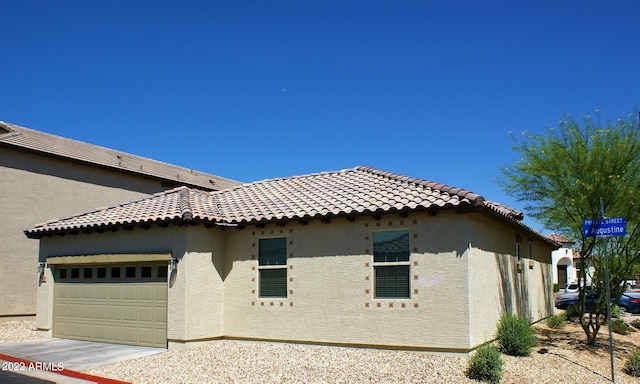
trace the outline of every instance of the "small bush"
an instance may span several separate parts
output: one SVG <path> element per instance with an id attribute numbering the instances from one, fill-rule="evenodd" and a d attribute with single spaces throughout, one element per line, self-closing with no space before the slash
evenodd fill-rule
<path id="1" fill-rule="evenodd" d="M 619 334 L 624 335 L 625 335 L 629 333 L 629 327 L 622 320 L 618 319 L 614 319 L 613 321 L 612 319 L 612 331 Z"/>
<path id="2" fill-rule="evenodd" d="M 567 320 L 569 321 L 573 321 L 573 319 L 579 317 L 578 309 L 574 306 L 571 306 L 566 309 L 564 314 Z"/>
<path id="3" fill-rule="evenodd" d="M 640 328 L 640 319 L 637 319 L 633 320 L 630 324 L 635 328 Z"/>
<path id="4" fill-rule="evenodd" d="M 470 358 L 468 367 L 466 374 L 468 378 L 493 383 L 499 383 L 502 376 L 503 370 L 502 371 L 503 362 L 500 353 L 496 347 L 492 345 L 484 345 L 477 350 Z"/>
<path id="5" fill-rule="evenodd" d="M 505 315 L 500 320 L 498 325 L 497 338 L 501 351 L 507 355 L 516 356 L 528 356 L 537 343 L 534 332 L 526 318 L 512 315 Z"/>
<path id="6" fill-rule="evenodd" d="M 611 317 L 613 318 L 620 319 L 621 315 L 621 310 L 619 306 L 617 305 L 612 305 L 611 308 Z"/>
<path id="7" fill-rule="evenodd" d="M 625 372 L 630 375 L 636 377 L 640 377 L 640 349 L 636 349 L 635 351 L 631 353 L 626 362 L 624 368 Z"/>
<path id="8" fill-rule="evenodd" d="M 553 292 L 555 293 L 559 292 L 559 288 L 560 289 L 558 284 L 556 283 L 554 283 L 553 286 Z"/>
<path id="9" fill-rule="evenodd" d="M 555 329 L 559 329 L 564 327 L 565 322 L 566 318 L 564 314 L 560 315 L 552 315 L 548 317 L 547 316 L 546 323 L 549 328 Z"/>

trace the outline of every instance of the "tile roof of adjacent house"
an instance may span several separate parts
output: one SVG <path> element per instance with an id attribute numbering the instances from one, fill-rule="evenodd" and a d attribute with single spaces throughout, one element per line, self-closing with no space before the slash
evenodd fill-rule
<path id="1" fill-rule="evenodd" d="M 553 233 L 548 235 L 549 238 L 555 242 L 559 244 L 573 244 L 576 242 L 575 241 L 569 238 L 562 235 L 555 233 Z"/>
<path id="2" fill-rule="evenodd" d="M 130 173 L 139 174 L 170 182 L 176 185 L 183 185 L 210 190 L 220 190 L 241 184 L 236 181 L 197 171 L 98 146 L 38 131 L 0 121 L 0 146 L 4 145 L 76 161 L 119 170 Z"/>
<path id="3" fill-rule="evenodd" d="M 303 221 L 316 218 L 346 217 L 418 210 L 435 212 L 442 209 L 478 210 L 520 226 L 533 233 L 537 233 L 520 222 L 522 216 L 520 212 L 494 202 L 488 202 L 481 196 L 466 190 L 360 166 L 351 169 L 260 181 L 213 192 L 209 192 L 183 187 L 159 193 L 149 197 L 112 206 L 70 217 L 39 224 L 24 231 L 27 236 L 33 238 L 56 234 L 99 231 L 118 227 L 147 226 L 153 224 L 184 223 L 229 226 L 296 220 Z"/>

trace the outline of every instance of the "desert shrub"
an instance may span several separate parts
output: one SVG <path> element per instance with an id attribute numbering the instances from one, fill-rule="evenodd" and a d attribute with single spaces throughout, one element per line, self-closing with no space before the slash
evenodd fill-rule
<path id="1" fill-rule="evenodd" d="M 555 293 L 559 292 L 559 288 L 560 289 L 558 284 L 556 283 L 554 283 L 553 286 L 553 292 Z"/>
<path id="2" fill-rule="evenodd" d="M 619 334 L 625 335 L 629 333 L 629 327 L 620 319 L 616 319 L 612 320 L 612 331 Z"/>
<path id="3" fill-rule="evenodd" d="M 611 306 L 611 317 L 613 318 L 620 319 L 621 315 L 621 311 L 620 307 L 616 304 L 615 304 Z"/>
<path id="4" fill-rule="evenodd" d="M 626 373 L 632 376 L 640 377 L 640 349 L 637 349 L 631 353 L 628 358 L 625 364 L 624 369 Z"/>
<path id="5" fill-rule="evenodd" d="M 526 318 L 513 315 L 505 315 L 500 320 L 498 325 L 497 336 L 498 343 L 502 352 L 508 355 L 515 356 L 528 356 L 533 348 L 536 344 L 536 338 L 531 326 Z"/>
<path id="6" fill-rule="evenodd" d="M 560 314 L 562 315 L 552 315 L 548 317 L 547 316 L 546 323 L 549 328 L 555 329 L 559 329 L 563 327 L 564 327 L 565 322 L 566 318 L 564 314 Z"/>
<path id="7" fill-rule="evenodd" d="M 502 376 L 503 370 L 502 368 L 503 364 L 501 354 L 495 346 L 491 345 L 484 345 L 477 350 L 470 358 L 466 374 L 468 378 L 493 383 L 499 383 Z"/>
<path id="8" fill-rule="evenodd" d="M 564 314 L 567 320 L 569 321 L 573 321 L 573 319 L 579 317 L 579 315 L 577 307 L 573 306 L 571 306 L 566 309 Z"/>
<path id="9" fill-rule="evenodd" d="M 633 320 L 630 324 L 635 328 L 640 328 L 640 319 L 637 319 Z"/>

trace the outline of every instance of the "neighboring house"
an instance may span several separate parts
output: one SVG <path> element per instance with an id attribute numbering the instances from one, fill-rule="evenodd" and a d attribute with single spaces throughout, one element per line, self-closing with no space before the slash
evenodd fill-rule
<path id="1" fill-rule="evenodd" d="M 0 306 L 0 319 L 16 316 L 36 315 L 36 271 L 38 244 L 24 237 L 23 230 L 37 222 L 66 216 L 95 207 L 129 199 L 135 199 L 182 185 L 207 190 L 217 190 L 240 184 L 230 180 L 113 150 L 36 131 L 0 121 L 0 181 L 2 196 L 0 202 L 0 288 L 5 294 Z"/>
<path id="2" fill-rule="evenodd" d="M 521 223 L 522 214 L 468 191 L 365 167 L 257 182 L 214 192 L 182 187 L 140 199 L 37 225 L 24 232 L 30 238 L 39 239 L 41 269 L 36 327 L 46 336 L 173 348 L 223 338 L 411 349 L 465 354 L 494 337 L 498 320 L 505 312 L 521 315 L 538 322 L 553 312 L 551 252 L 558 244 Z"/>
<path id="3" fill-rule="evenodd" d="M 557 233 L 553 233 L 547 236 L 555 243 L 560 244 L 560 248 L 552 251 L 553 277 L 553 283 L 558 285 L 559 289 L 564 289 L 567 284 L 577 282 L 583 262 L 580 252 L 572 247 L 575 243 L 575 241 Z M 590 283 L 594 268 L 587 264 L 586 283 Z"/>
<path id="4" fill-rule="evenodd" d="M 576 251 L 572 247 L 575 241 L 556 233 L 552 233 L 548 237 L 553 241 L 561 245 L 559 249 L 554 250 L 552 253 L 553 279 L 553 283 L 559 285 L 557 286 L 561 289 L 565 288 L 567 284 L 577 281 L 577 270 L 574 265 L 574 255 Z"/>

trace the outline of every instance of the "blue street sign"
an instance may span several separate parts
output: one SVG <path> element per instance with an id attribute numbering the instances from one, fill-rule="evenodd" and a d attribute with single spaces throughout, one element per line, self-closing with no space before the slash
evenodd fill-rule
<path id="1" fill-rule="evenodd" d="M 626 235 L 626 223 L 624 217 L 614 217 L 616 218 L 596 219 L 587 219 L 583 220 L 582 225 L 583 235 L 586 237 L 603 237 L 622 236 Z"/>

